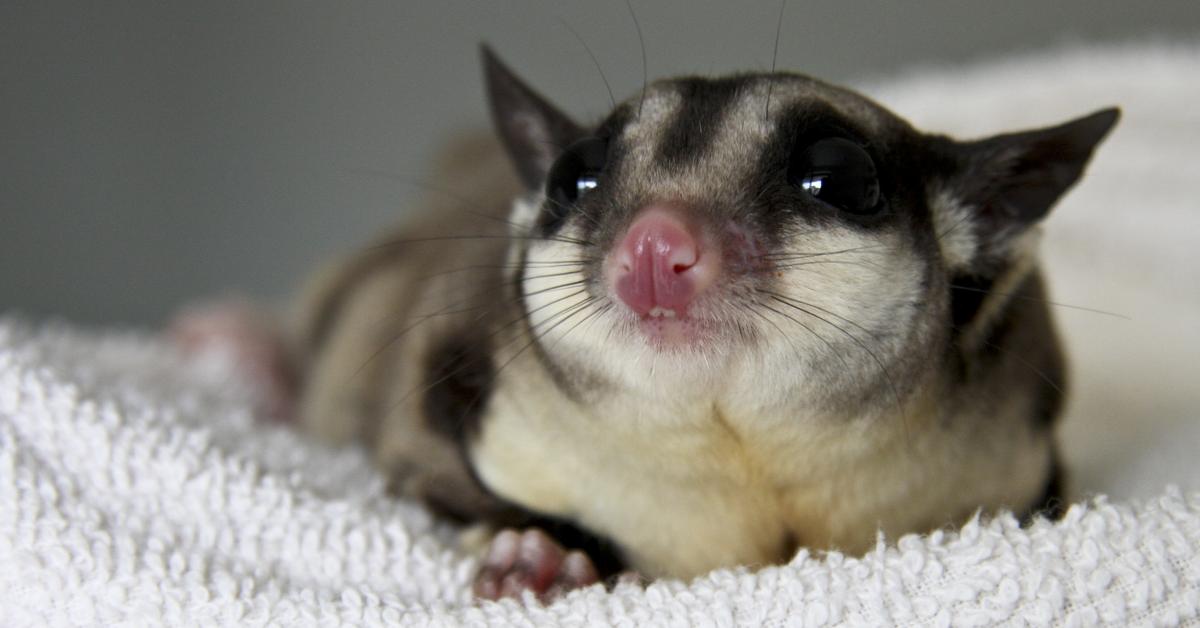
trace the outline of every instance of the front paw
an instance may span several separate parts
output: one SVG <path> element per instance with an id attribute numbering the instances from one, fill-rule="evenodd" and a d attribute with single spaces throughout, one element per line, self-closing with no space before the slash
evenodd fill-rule
<path id="1" fill-rule="evenodd" d="M 494 536 L 474 583 L 474 593 L 479 598 L 493 600 L 508 597 L 519 599 L 525 591 L 530 591 L 543 603 L 551 601 L 572 590 L 599 582 L 597 571 L 588 555 L 576 550 L 568 551 L 543 531 L 536 528 L 530 528 L 522 532 L 506 528 Z"/>

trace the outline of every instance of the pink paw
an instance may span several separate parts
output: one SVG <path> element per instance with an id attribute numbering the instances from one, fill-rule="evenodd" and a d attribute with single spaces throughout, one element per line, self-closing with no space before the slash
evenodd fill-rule
<path id="1" fill-rule="evenodd" d="M 520 532 L 510 529 L 501 530 L 492 540 L 488 551 L 474 582 L 474 592 L 477 597 L 492 600 L 508 597 L 519 599 L 524 591 L 530 591 L 542 602 L 551 601 L 569 591 L 599 582 L 597 572 L 588 556 L 579 551 L 567 551 L 547 534 L 535 527 Z"/>
<path id="2" fill-rule="evenodd" d="M 217 351 L 231 355 L 238 368 L 263 392 L 263 411 L 274 419 L 287 420 L 292 417 L 296 379 L 281 333 L 268 313 L 244 301 L 231 300 L 188 307 L 174 317 L 167 332 L 174 342 L 189 354 Z"/>

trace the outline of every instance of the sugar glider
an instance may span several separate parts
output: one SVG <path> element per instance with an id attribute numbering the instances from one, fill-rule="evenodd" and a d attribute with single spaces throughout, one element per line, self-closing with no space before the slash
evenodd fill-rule
<path id="1" fill-rule="evenodd" d="M 255 360 L 277 375 L 277 388 L 304 430 L 337 443 L 363 442 L 397 494 L 421 500 L 456 521 L 487 523 L 497 530 L 475 583 L 478 595 L 491 598 L 531 590 L 544 597 L 629 569 L 648 577 L 691 577 L 719 567 L 765 565 L 788 560 L 799 547 L 864 552 L 882 531 L 890 537 L 960 522 L 980 509 L 1034 513 L 1055 508 L 1062 487 L 1053 429 L 1065 388 L 1064 365 L 1036 258 L 1037 224 L 1081 175 L 1093 151 L 1119 118 L 1110 108 L 1060 125 L 968 141 L 918 131 L 890 111 L 855 92 L 790 72 L 675 78 L 653 82 L 594 124 L 579 124 L 529 87 L 485 48 L 482 57 L 496 136 L 463 139 L 444 159 L 419 217 L 319 276 L 303 300 L 299 328 L 283 343 L 258 342 Z M 193 338 L 212 331 L 212 314 L 183 320 Z"/>

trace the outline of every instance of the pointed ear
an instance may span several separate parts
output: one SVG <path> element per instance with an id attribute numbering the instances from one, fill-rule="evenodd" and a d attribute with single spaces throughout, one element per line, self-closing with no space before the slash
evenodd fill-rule
<path id="1" fill-rule="evenodd" d="M 1054 127 L 1001 135 L 960 145 L 961 177 L 957 183 L 959 198 L 978 212 L 977 218 L 986 232 L 1019 230 L 1043 218 L 1063 194 L 1078 181 L 1095 149 L 1116 123 L 1120 114 L 1118 108 L 1108 108 Z"/>
<path id="2" fill-rule="evenodd" d="M 485 43 L 481 48 L 486 87 L 493 122 L 525 186 L 531 190 L 540 186 L 554 161 L 566 147 L 584 135 L 583 129 L 529 87 L 501 62 Z"/>

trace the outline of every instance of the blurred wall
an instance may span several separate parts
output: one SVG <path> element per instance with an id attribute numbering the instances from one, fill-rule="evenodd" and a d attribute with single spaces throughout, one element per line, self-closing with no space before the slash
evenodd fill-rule
<path id="1" fill-rule="evenodd" d="M 419 180 L 432 147 L 456 129 L 484 123 L 476 44 L 486 39 L 534 84 L 580 118 L 602 114 L 609 98 L 584 48 L 557 18 L 569 23 L 593 49 L 620 99 L 641 85 L 641 55 L 629 13 L 622 2 L 294 2 L 59 2 L 0 1 L 0 309 L 89 323 L 155 325 L 182 301 L 233 290 L 269 298 L 284 297 L 323 257 L 352 247 L 401 213 L 420 190 L 367 169 Z M 1189 0 L 1137 3 L 1124 0 L 928 0 L 918 3 L 829 0 L 794 0 L 786 6 L 777 65 L 839 81 L 876 78 L 913 65 L 959 63 L 1000 54 L 1080 43 L 1200 35 L 1200 2 Z M 770 68 L 779 3 L 635 0 L 652 77 L 682 72 L 700 73 Z"/>

